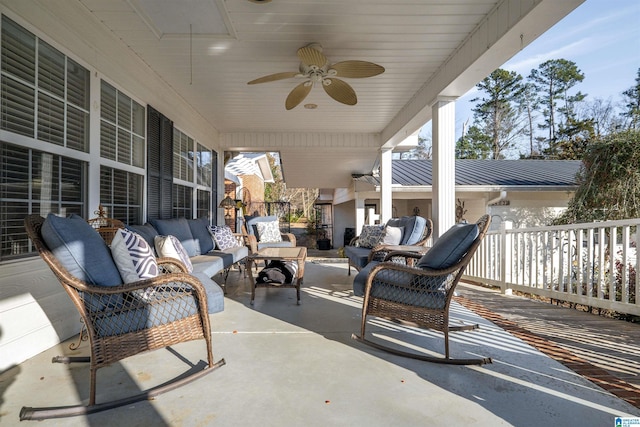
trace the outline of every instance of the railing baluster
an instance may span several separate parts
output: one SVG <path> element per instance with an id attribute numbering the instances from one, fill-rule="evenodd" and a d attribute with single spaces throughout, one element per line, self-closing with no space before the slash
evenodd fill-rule
<path id="1" fill-rule="evenodd" d="M 507 229 L 503 226 L 499 231 L 491 231 L 464 276 L 499 286 L 505 294 L 514 289 L 597 308 L 601 308 L 640 316 L 640 278 L 637 273 L 640 269 L 640 260 L 637 255 L 638 227 L 640 223 L 638 219 L 522 229 Z"/>

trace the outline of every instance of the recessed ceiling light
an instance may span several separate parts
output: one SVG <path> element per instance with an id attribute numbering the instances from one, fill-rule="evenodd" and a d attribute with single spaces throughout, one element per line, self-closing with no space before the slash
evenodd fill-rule
<path id="1" fill-rule="evenodd" d="M 306 109 L 316 109 L 318 107 L 317 104 L 309 103 L 310 104 L 305 104 L 304 107 Z"/>
<path id="2" fill-rule="evenodd" d="M 268 3 L 272 1 L 270 0 L 249 0 L 250 2 L 255 3 L 261 4 L 262 3 Z"/>

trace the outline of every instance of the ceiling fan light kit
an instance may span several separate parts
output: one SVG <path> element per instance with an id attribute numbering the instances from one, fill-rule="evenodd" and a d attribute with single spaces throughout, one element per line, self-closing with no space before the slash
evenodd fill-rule
<path id="1" fill-rule="evenodd" d="M 297 54 L 300 61 L 299 72 L 283 72 L 264 76 L 247 83 L 250 85 L 269 82 L 291 78 L 303 78 L 308 79 L 294 87 L 285 101 L 285 109 L 291 110 L 301 103 L 307 96 L 314 86 L 320 85 L 331 98 L 345 105 L 356 105 L 358 96 L 350 85 L 337 77 L 350 78 L 363 78 L 376 76 L 384 72 L 384 67 L 371 62 L 356 60 L 349 60 L 331 64 L 322 52 L 322 48 L 318 43 L 313 43 L 298 49 Z"/>

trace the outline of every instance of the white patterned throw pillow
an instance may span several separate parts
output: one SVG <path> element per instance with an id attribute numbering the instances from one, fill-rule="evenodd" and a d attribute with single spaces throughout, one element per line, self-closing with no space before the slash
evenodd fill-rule
<path id="1" fill-rule="evenodd" d="M 113 258 L 119 271 L 124 283 L 131 283 L 143 279 L 152 278 L 158 276 L 159 270 L 156 259 L 151 247 L 142 237 L 135 233 L 124 229 L 119 229 L 114 236 L 110 248 Z"/>
<path id="2" fill-rule="evenodd" d="M 209 226 L 208 229 L 218 249 L 223 250 L 241 246 L 237 239 L 233 234 L 232 230 L 228 226 L 224 225 L 225 226 Z"/>
<path id="3" fill-rule="evenodd" d="M 376 246 L 381 243 L 384 237 L 384 226 L 378 225 L 364 225 L 361 233 L 358 239 L 358 243 L 359 247 L 372 248 Z"/>
<path id="4" fill-rule="evenodd" d="M 183 263 L 187 267 L 187 272 L 191 273 L 193 270 L 192 264 L 186 251 L 178 238 L 171 235 L 163 236 L 158 234 L 154 239 L 154 244 L 159 257 L 168 257 L 177 259 Z"/>
<path id="5" fill-rule="evenodd" d="M 264 243 L 271 243 L 282 242 L 282 238 L 280 230 L 278 221 L 274 221 L 272 222 L 260 222 L 256 223 L 259 238 L 259 242 Z"/>

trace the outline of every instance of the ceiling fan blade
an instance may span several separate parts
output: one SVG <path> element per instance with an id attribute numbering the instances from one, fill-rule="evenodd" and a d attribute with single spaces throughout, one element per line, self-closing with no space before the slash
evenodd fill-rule
<path id="1" fill-rule="evenodd" d="M 248 85 L 270 82 L 295 77 L 300 73 L 296 72 L 282 72 L 279 73 L 268 75 L 251 81 L 246 84 L 250 84 Z"/>
<path id="2" fill-rule="evenodd" d="M 327 94 L 335 100 L 341 103 L 348 105 L 355 105 L 357 102 L 357 97 L 355 92 L 351 86 L 345 82 L 339 79 L 333 78 L 325 78 L 323 81 L 323 87 Z"/>
<path id="3" fill-rule="evenodd" d="M 355 78 L 363 78 L 370 77 L 381 74 L 385 71 L 385 68 L 377 64 L 367 61 L 353 60 L 349 60 L 336 63 L 330 66 L 330 68 L 336 71 L 338 77 Z"/>
<path id="4" fill-rule="evenodd" d="M 309 93 L 313 85 L 308 80 L 296 86 L 289 94 L 286 100 L 285 105 L 286 109 L 289 110 L 293 109 L 305 99 Z"/>
<path id="5" fill-rule="evenodd" d="M 327 63 L 327 59 L 325 55 L 314 47 L 306 46 L 298 49 L 297 54 L 299 58 L 304 65 L 309 66 L 316 65 L 319 69 Z"/>

